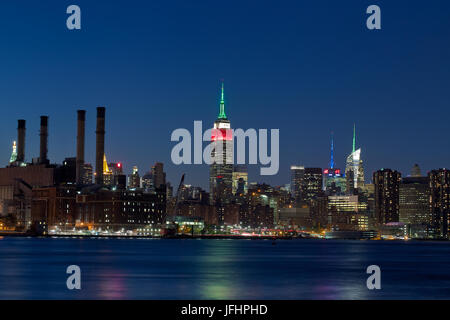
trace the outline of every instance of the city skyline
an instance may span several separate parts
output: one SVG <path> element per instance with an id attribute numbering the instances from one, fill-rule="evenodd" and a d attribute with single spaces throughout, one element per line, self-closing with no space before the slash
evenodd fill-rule
<path id="1" fill-rule="evenodd" d="M 0 70 L 0 212 L 0 300 L 7 300 L 9 311 L 15 307 L 8 301 L 135 300 L 148 311 L 162 309 L 166 318 L 291 318 L 302 310 L 298 300 L 339 300 L 450 300 L 450 146 L 448 136 L 450 112 L 450 1 L 388 0 L 309 1 L 289 0 L 169 1 L 51 0 L 47 1 L 3 1 L 0 5 Z M 341 313 L 333 308 L 325 316 Z M 40 310 L 29 308 L 35 317 Z"/>
<path id="2" fill-rule="evenodd" d="M 105 171 L 105 165 L 112 164 L 119 164 L 121 172 L 122 171 L 127 175 L 131 174 L 137 170 L 142 174 L 150 173 L 152 168 L 153 164 L 160 161 L 156 160 L 147 167 L 141 168 L 133 164 L 130 170 L 123 170 L 124 166 L 126 168 L 131 165 L 121 160 L 106 161 L 106 151 L 101 158 L 102 162 L 103 171 Z M 330 150 L 328 166 L 313 166 L 315 165 L 308 166 L 301 163 L 294 163 L 290 164 L 288 170 L 293 166 L 297 166 L 299 165 L 306 168 L 314 168 L 318 167 L 323 169 L 340 167 L 339 162 L 335 161 L 335 135 L 333 131 L 331 131 L 331 148 Z M 347 171 L 346 167 L 352 166 L 353 167 L 358 164 L 351 164 L 349 159 L 354 158 L 353 154 L 357 153 L 358 157 L 357 162 L 361 164 L 364 158 L 361 151 L 361 147 L 356 148 L 356 124 L 353 124 L 352 151 L 348 154 L 346 162 L 343 162 L 342 169 L 343 173 Z M 423 167 L 415 163 L 406 172 L 402 172 L 395 168 L 392 169 L 399 171 L 403 177 L 407 177 L 414 176 L 414 171 L 417 165 L 425 173 L 421 176 L 426 176 L 428 172 L 437 169 L 445 169 L 448 167 L 435 167 L 428 170 L 423 170 Z M 228 121 L 224 113 L 224 88 L 222 80 L 219 108 L 219 115 L 216 121 L 221 121 L 222 118 Z M 12 141 L 11 148 L 11 152 L 9 157 L 9 161 L 5 166 L 9 165 L 12 161 L 12 160 L 17 158 L 17 137 Z M 40 159 L 39 155 L 29 155 L 27 149 L 28 141 L 25 145 L 25 162 L 31 163 L 32 161 Z M 189 184 L 199 186 L 206 190 L 210 191 L 211 182 L 210 178 L 207 184 L 203 181 L 199 184 Z M 267 177 L 269 181 L 271 176 L 260 176 L 263 180 L 255 180 L 249 179 L 247 183 L 266 183 L 271 184 L 263 179 Z M 364 176 L 364 171 L 361 173 L 365 183 L 372 183 L 371 175 L 369 172 L 369 177 Z M 290 183 L 291 177 L 289 177 L 288 180 L 283 183 L 273 184 L 275 186 L 284 186 Z M 90 165 L 94 168 L 96 167 L 95 160 L 91 162 L 86 160 L 86 165 Z M 59 162 L 53 161 L 49 156 L 48 158 L 49 163 L 54 164 L 62 164 L 63 161 Z M 44 117 L 48 122 L 49 116 L 41 116 L 41 122 Z M 189 175 L 189 169 L 182 173 L 185 175 Z M 176 182 L 176 176 L 174 181 L 168 181 L 175 185 L 177 181 Z M 67 155 L 63 160 L 71 157 L 71 155 Z M 199 165 L 205 167 L 208 169 L 209 165 Z M 385 169 L 383 168 L 379 168 L 372 171 L 375 172 L 380 169 Z M 89 142 L 89 134 L 86 142 Z M 248 164 L 247 163 L 246 167 L 253 166 Z M 179 165 L 182 166 L 193 166 L 191 165 Z M 167 163 L 170 167 L 171 162 Z M 392 168 L 387 166 L 384 168 Z M 28 121 L 26 125 L 28 128 Z M 27 142 L 29 138 L 27 135 Z M 284 169 L 281 167 L 280 171 Z M 20 122 L 24 120 L 19 120 Z"/>
<path id="3" fill-rule="evenodd" d="M 83 12 L 83 28 L 77 33 L 70 33 L 64 25 L 64 5 L 28 4 L 22 20 L 15 4 L 4 4 L 0 19 L 5 27 L 0 31 L 8 49 L 0 53 L 4 66 L 0 103 L 9 113 L 0 120 L 0 165 L 5 166 L 10 158 L 12 141 L 16 139 L 16 119 L 27 119 L 27 161 L 39 156 L 39 115 L 48 114 L 50 124 L 48 157 L 52 163 L 61 163 L 65 157 L 76 155 L 76 137 L 72 134 L 76 125 L 75 110 L 86 109 L 86 162 L 95 165 L 95 107 L 105 105 L 109 113 L 106 129 L 105 151 L 109 161 L 123 163 L 128 174 L 136 164 L 143 175 L 157 161 L 164 162 L 169 180 L 175 185 L 186 172 L 186 182 L 208 189 L 208 165 L 176 166 L 170 162 L 170 132 L 177 128 L 190 128 L 194 119 L 210 123 L 217 117 L 219 79 L 224 78 L 227 88 L 227 115 L 236 128 L 280 128 L 280 172 L 275 177 L 260 177 L 255 166 L 249 166 L 249 181 L 267 182 L 272 185 L 282 185 L 290 181 L 289 167 L 294 164 L 326 168 L 329 160 L 329 133 L 334 132 L 336 166 L 343 169 L 351 148 L 352 125 L 356 123 L 367 183 L 372 173 L 381 168 L 393 168 L 406 176 L 417 162 L 425 173 L 435 168 L 448 167 L 450 156 L 446 134 L 449 99 L 445 84 L 450 72 L 447 61 L 449 28 L 444 11 L 448 4 L 421 6 L 420 2 L 383 3 L 383 20 L 389 32 L 370 33 L 363 28 L 365 5 L 346 6 L 329 2 L 325 5 L 286 3 L 284 7 L 274 8 L 266 3 L 258 3 L 256 16 L 254 3 L 240 4 L 237 11 L 234 4 L 192 4 L 183 10 L 173 10 L 164 4 L 155 5 L 138 3 L 125 7 L 115 4 L 79 2 Z M 215 17 L 219 14 L 236 19 L 233 25 L 218 25 Z M 117 24 L 109 21 L 120 13 L 122 18 Z M 267 25 L 262 18 L 269 16 L 276 20 Z M 415 21 L 421 21 L 421 25 L 409 33 Z M 185 30 L 179 27 L 185 21 Z M 177 26 L 170 21 L 177 19 Z M 41 28 L 29 28 L 30 24 Z"/>

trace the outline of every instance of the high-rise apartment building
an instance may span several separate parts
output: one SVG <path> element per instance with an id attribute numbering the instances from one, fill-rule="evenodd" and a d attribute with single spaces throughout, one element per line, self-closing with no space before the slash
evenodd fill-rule
<path id="1" fill-rule="evenodd" d="M 446 169 L 441 169 L 437 170 L 432 170 L 428 175 L 430 182 L 430 213 L 431 217 L 430 230 L 430 236 L 434 238 L 448 238 L 449 232 L 450 202 L 450 170 Z"/>
<path id="2" fill-rule="evenodd" d="M 399 192 L 401 177 L 400 172 L 389 169 L 381 169 L 373 173 L 373 178 L 375 198 L 375 215 L 378 224 L 384 224 L 394 222 L 399 222 Z"/>
<path id="3" fill-rule="evenodd" d="M 308 204 L 322 194 L 322 168 L 305 168 L 303 178 L 301 185 L 301 201 L 306 204 Z"/>
<path id="4" fill-rule="evenodd" d="M 291 173 L 291 185 L 290 183 L 291 190 L 291 194 L 294 199 L 295 203 L 296 206 L 300 206 L 301 200 L 301 188 L 305 170 L 304 166 L 294 165 L 290 167 Z"/>
<path id="5" fill-rule="evenodd" d="M 323 193 L 322 186 L 322 168 L 306 168 L 303 166 L 297 166 L 293 165 L 295 166 L 291 166 L 291 194 L 294 199 L 295 206 L 300 207 L 304 205 L 310 204 L 311 200 L 315 199 Z"/>
<path id="6" fill-rule="evenodd" d="M 413 176 L 403 178 L 400 185 L 399 194 L 399 221 L 406 224 L 423 224 L 425 227 L 430 221 L 430 196 L 429 177 L 411 177 Z"/>

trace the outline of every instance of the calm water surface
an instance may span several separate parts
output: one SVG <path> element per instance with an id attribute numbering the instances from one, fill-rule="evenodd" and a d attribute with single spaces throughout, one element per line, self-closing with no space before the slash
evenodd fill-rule
<path id="1" fill-rule="evenodd" d="M 2 237 L 0 241 L 0 299 L 450 299 L 450 242 L 413 242 L 306 240 L 277 241 L 276 245 L 264 240 L 179 240 L 133 239 L 16 238 Z M 380 265 L 382 273 L 382 290 L 370 291 L 366 288 L 366 267 L 372 264 Z M 79 265 L 82 272 L 82 289 L 70 291 L 66 287 L 66 267 L 73 264 Z"/>

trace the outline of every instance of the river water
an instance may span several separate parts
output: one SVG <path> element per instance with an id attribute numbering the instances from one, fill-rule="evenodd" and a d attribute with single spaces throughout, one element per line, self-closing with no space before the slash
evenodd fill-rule
<path id="1" fill-rule="evenodd" d="M 196 240 L 52 238 L 0 237 L 0 299 L 450 299 L 450 242 L 317 240 L 279 240 L 274 244 L 268 240 Z M 366 268 L 370 265 L 378 265 L 381 270 L 381 290 L 368 290 L 366 284 L 367 277 Z M 66 268 L 70 265 L 78 265 L 81 270 L 81 290 L 68 290 Z"/>

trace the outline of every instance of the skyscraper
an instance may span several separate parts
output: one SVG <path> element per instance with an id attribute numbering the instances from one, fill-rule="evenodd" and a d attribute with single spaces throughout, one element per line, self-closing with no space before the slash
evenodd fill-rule
<path id="1" fill-rule="evenodd" d="M 110 169 L 107 162 L 106 156 L 103 152 L 103 184 L 108 186 L 113 184 L 113 173 Z"/>
<path id="2" fill-rule="evenodd" d="M 154 191 L 154 186 L 153 177 L 151 173 L 152 172 L 147 172 L 141 177 L 140 186 L 147 192 Z"/>
<path id="3" fill-rule="evenodd" d="M 393 222 L 399 222 L 399 189 L 401 178 L 401 174 L 397 171 L 389 169 L 381 169 L 373 173 L 373 180 L 375 191 L 375 214 L 378 224 L 383 224 Z"/>
<path id="4" fill-rule="evenodd" d="M 300 206 L 301 198 L 301 188 L 305 170 L 304 166 L 294 165 L 290 167 L 291 173 L 291 194 L 294 199 L 295 203 L 296 206 Z"/>
<path id="5" fill-rule="evenodd" d="M 430 194 L 429 181 L 429 177 L 414 177 L 412 176 L 403 178 L 399 190 L 399 216 L 400 222 L 407 224 L 421 224 L 425 225 L 429 224 L 430 218 L 429 200 Z"/>
<path id="6" fill-rule="evenodd" d="M 133 166 L 132 172 L 128 177 L 128 187 L 131 188 L 139 188 L 140 186 L 140 177 L 138 172 L 138 168 L 137 166 Z"/>
<path id="7" fill-rule="evenodd" d="M 356 149 L 356 128 L 354 125 L 353 138 L 353 144 L 352 153 L 347 157 L 345 174 L 346 178 L 346 185 L 348 194 L 354 194 L 358 192 L 358 188 L 363 187 L 365 182 L 364 175 L 363 163 L 361 157 L 361 149 Z"/>
<path id="8" fill-rule="evenodd" d="M 301 201 L 306 204 L 310 204 L 312 200 L 316 199 L 316 198 L 322 194 L 322 168 L 305 168 L 303 177 L 301 185 Z"/>
<path id="9" fill-rule="evenodd" d="M 345 176 L 340 168 L 335 168 L 334 155 L 334 144 L 333 133 L 331 139 L 331 147 L 330 162 L 329 167 L 323 170 L 323 190 L 329 195 L 335 195 L 345 193 L 346 189 L 346 185 Z"/>
<path id="10" fill-rule="evenodd" d="M 224 85 L 222 82 L 219 113 L 218 117 L 214 123 L 211 140 L 212 142 L 212 146 L 210 172 L 210 177 L 209 181 L 210 185 L 210 200 L 213 204 L 218 202 L 222 203 L 226 203 L 231 200 L 232 192 L 233 155 L 233 140 L 230 122 L 225 113 Z"/>
<path id="11" fill-rule="evenodd" d="M 159 162 L 156 162 L 154 166 L 152 166 L 151 171 L 153 179 L 154 187 L 156 188 L 160 188 L 164 187 L 165 189 L 166 179 L 166 175 L 163 169 L 163 163 Z"/>
<path id="12" fill-rule="evenodd" d="M 448 221 L 450 216 L 450 170 L 446 169 L 441 169 L 437 170 L 433 170 L 429 173 L 430 187 L 430 207 L 431 221 L 430 236 L 436 238 L 448 238 L 449 225 Z"/>

